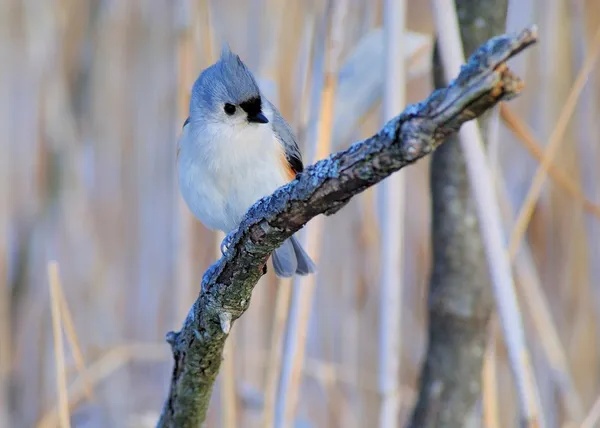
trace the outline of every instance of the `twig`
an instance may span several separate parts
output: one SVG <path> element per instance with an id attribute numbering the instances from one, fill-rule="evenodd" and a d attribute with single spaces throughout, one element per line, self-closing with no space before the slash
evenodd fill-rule
<path id="1" fill-rule="evenodd" d="M 380 397 L 379 428 L 391 428 L 398 426 L 400 401 L 399 389 L 401 356 L 401 333 L 403 278 L 404 269 L 403 256 L 404 244 L 405 178 L 403 170 L 382 183 L 380 188 L 381 204 L 381 244 L 379 325 L 379 380 Z M 404 107 L 406 79 L 403 40 L 406 15 L 406 2 L 402 0 L 384 0 L 383 19 L 385 39 L 385 52 L 384 59 L 385 79 L 383 95 L 383 121 L 389 120 Z"/>
<path id="2" fill-rule="evenodd" d="M 62 334 L 59 293 L 60 281 L 57 262 L 50 262 L 48 265 L 48 278 L 49 282 L 53 332 L 54 342 L 54 350 L 56 370 L 56 384 L 59 407 L 59 418 L 61 428 L 70 428 L 70 420 L 68 402 L 68 395 L 66 381 L 64 347 Z"/>
<path id="3" fill-rule="evenodd" d="M 530 427 L 536 427 L 540 424 L 539 397 L 537 390 L 523 331 L 522 322 L 512 276 L 510 262 L 505 250 L 502 224 L 498 207 L 495 197 L 495 189 L 483 149 L 482 137 L 476 122 L 471 122 L 462 127 L 459 134 L 474 196 L 495 297 L 516 383 L 523 420 Z M 437 0 L 434 4 L 436 26 L 441 56 L 447 80 L 459 70 L 464 56 L 459 31 L 458 20 L 453 2 L 446 0 Z"/>
<path id="4" fill-rule="evenodd" d="M 524 202 L 520 210 L 514 227 L 511 234 L 509 249 L 511 261 L 515 257 L 522 238 L 527 228 L 537 201 L 539 199 L 545 180 L 547 172 L 559 147 L 568 124 L 577 104 L 579 97 L 584 88 L 588 78 L 593 69 L 596 62 L 600 55 L 600 29 L 598 29 L 593 40 L 592 45 L 588 54 L 565 103 L 555 127 L 551 135 L 541 164 L 537 170 Z"/>
<path id="5" fill-rule="evenodd" d="M 523 145 L 538 162 L 542 162 L 544 157 L 544 151 L 542 146 L 526 123 L 524 123 L 505 103 L 500 103 L 500 111 L 504 122 L 512 132 L 516 134 Z M 550 177 L 577 201 L 581 203 L 584 209 L 596 217 L 600 219 L 600 206 L 591 201 L 587 197 L 574 180 L 565 172 L 553 163 L 549 163 L 547 172 Z"/>
<path id="6" fill-rule="evenodd" d="M 308 167 L 290 183 L 258 201 L 248 210 L 238 229 L 226 254 L 204 273 L 201 293 L 191 309 L 180 332 L 170 332 L 166 338 L 171 345 L 175 362 L 169 393 L 162 411 L 158 427 L 198 427 L 205 419 L 213 385 L 218 372 L 227 335 L 222 331 L 219 320 L 221 312 L 231 313 L 233 323 L 247 310 L 254 285 L 262 275 L 264 266 L 273 250 L 318 214 L 332 215 L 344 206 L 352 197 L 386 178 L 391 174 L 429 154 L 466 122 L 478 116 L 501 100 L 515 96 L 522 86 L 521 81 L 504 65 L 507 60 L 535 42 L 537 37 L 534 29 L 527 29 L 518 34 L 505 35 L 492 39 L 480 47 L 461 70 L 460 75 L 446 88 L 435 91 L 427 100 L 407 107 L 403 113 L 391 120 L 375 135 Z"/>

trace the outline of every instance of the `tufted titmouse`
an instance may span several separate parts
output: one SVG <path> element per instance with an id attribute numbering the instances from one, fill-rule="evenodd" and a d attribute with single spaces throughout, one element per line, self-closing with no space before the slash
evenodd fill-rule
<path id="1" fill-rule="evenodd" d="M 203 71 L 193 85 L 190 102 L 189 115 L 184 124 L 182 134 L 178 142 L 177 157 L 179 187 L 186 204 L 195 216 L 209 228 L 220 230 L 228 234 L 220 246 L 223 253 L 248 208 L 257 201 L 293 179 L 296 174 L 303 171 L 302 158 L 293 131 L 273 104 L 262 95 L 252 74 L 240 58 L 224 45 L 219 60 Z M 316 266 L 293 235 L 272 253 L 272 259 L 275 272 L 279 277 L 289 277 L 294 274 L 305 275 L 316 272 Z"/>

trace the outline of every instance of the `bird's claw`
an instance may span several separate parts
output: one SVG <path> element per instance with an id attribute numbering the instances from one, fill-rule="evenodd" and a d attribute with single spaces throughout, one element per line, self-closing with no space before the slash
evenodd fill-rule
<path id="1" fill-rule="evenodd" d="M 220 245 L 220 249 L 223 256 L 224 255 L 231 244 L 236 231 L 235 229 L 227 234 L 223 240 Z"/>

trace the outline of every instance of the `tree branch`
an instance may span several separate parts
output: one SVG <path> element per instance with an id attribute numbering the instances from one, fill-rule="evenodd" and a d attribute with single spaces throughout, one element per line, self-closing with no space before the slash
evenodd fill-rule
<path id="1" fill-rule="evenodd" d="M 205 420 L 212 389 L 220 366 L 224 344 L 231 326 L 248 308 L 253 288 L 263 274 L 263 269 L 272 251 L 314 217 L 320 214 L 331 215 L 343 207 L 350 198 L 402 168 L 429 154 L 464 123 L 477 117 L 500 101 L 512 98 L 522 89 L 522 82 L 506 66 L 505 61 L 538 40 L 535 28 L 530 28 L 519 33 L 497 37 L 482 45 L 471 57 L 457 78 L 446 88 L 437 90 L 424 102 L 408 106 L 402 114 L 391 120 L 376 135 L 309 167 L 293 181 L 275 191 L 273 195 L 261 199 L 248 210 L 226 254 L 203 275 L 201 294 L 193 305 L 180 332 L 169 332 L 166 339 L 172 346 L 174 364 L 169 395 L 164 405 L 158 427 L 196 428 Z"/>

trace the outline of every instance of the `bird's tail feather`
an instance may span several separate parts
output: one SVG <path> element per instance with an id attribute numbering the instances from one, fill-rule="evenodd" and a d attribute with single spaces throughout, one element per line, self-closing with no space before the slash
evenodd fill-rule
<path id="1" fill-rule="evenodd" d="M 280 277 L 291 277 L 295 273 L 304 276 L 316 272 L 316 265 L 304 250 L 296 238 L 293 236 L 283 242 L 283 244 L 273 252 L 272 256 L 273 266 L 276 274 Z"/>
<path id="2" fill-rule="evenodd" d="M 297 266 L 296 273 L 303 276 L 314 273 L 316 273 L 317 269 L 315 264 L 308 254 L 304 250 L 301 245 L 295 237 L 295 235 L 288 239 L 291 241 L 294 248 L 297 261 Z"/>

